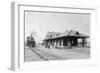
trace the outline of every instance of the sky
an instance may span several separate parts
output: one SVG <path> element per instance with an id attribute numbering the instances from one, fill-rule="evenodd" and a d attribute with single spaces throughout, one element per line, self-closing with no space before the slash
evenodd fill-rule
<path id="1" fill-rule="evenodd" d="M 29 37 L 32 32 L 35 33 L 34 36 L 35 40 L 38 41 L 43 39 L 46 35 L 48 31 L 63 32 L 65 32 L 67 30 L 73 30 L 78 31 L 86 35 L 90 35 L 90 14 L 80 14 L 76 13 L 78 14 L 74 13 L 61 13 L 45 12 L 37 12 L 31 11 L 33 12 L 25 12 L 25 39 L 28 35 Z"/>

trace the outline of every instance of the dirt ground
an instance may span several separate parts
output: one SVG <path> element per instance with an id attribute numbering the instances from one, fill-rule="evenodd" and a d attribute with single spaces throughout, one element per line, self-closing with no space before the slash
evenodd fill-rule
<path id="1" fill-rule="evenodd" d="M 90 57 L 90 48 L 88 47 L 73 47 L 69 49 L 67 48 L 62 48 L 64 47 L 60 48 L 46 48 L 43 46 L 39 46 L 34 48 L 25 47 L 25 59 L 24 57 L 25 62 L 34 61 L 42 61 L 57 60 L 64 60 L 79 59 L 89 59 Z"/>

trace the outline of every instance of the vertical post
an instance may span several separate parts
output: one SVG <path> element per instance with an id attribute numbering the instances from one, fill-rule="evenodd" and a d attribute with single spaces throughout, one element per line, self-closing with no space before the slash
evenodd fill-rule
<path id="1" fill-rule="evenodd" d="M 65 46 L 65 38 L 63 38 L 63 46 Z"/>
<path id="2" fill-rule="evenodd" d="M 58 41 L 58 46 L 60 46 L 60 38 Z"/>
<path id="3" fill-rule="evenodd" d="M 69 38 L 68 42 L 68 46 L 70 49 L 72 45 L 71 44 L 71 40 Z"/>
<path id="4" fill-rule="evenodd" d="M 62 39 L 60 39 L 60 46 L 62 46 Z"/>
<path id="5" fill-rule="evenodd" d="M 55 40 L 56 44 L 56 49 L 57 47 L 57 39 Z"/>
<path id="6" fill-rule="evenodd" d="M 87 38 L 85 38 L 85 47 L 87 44 Z"/>
<path id="7" fill-rule="evenodd" d="M 63 38 L 61 41 L 61 46 L 63 46 Z"/>
<path id="8" fill-rule="evenodd" d="M 83 48 L 85 45 L 85 38 L 83 38 Z"/>
<path id="9" fill-rule="evenodd" d="M 56 40 L 56 48 L 58 43 L 57 40 L 56 38 Z"/>
<path id="10" fill-rule="evenodd" d="M 76 38 L 76 46 L 78 46 L 78 38 Z"/>

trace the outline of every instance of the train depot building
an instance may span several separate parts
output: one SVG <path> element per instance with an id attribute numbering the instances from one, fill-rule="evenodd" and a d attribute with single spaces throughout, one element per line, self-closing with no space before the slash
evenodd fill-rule
<path id="1" fill-rule="evenodd" d="M 43 41 L 45 45 L 45 47 L 49 47 L 47 46 L 52 47 L 71 47 L 76 46 L 77 47 L 82 46 L 83 47 L 87 46 L 87 39 L 89 39 L 89 36 L 83 35 L 85 34 L 80 33 L 77 31 L 69 30 L 71 31 L 67 31 L 63 33 L 52 32 L 48 32 L 44 40 Z"/>

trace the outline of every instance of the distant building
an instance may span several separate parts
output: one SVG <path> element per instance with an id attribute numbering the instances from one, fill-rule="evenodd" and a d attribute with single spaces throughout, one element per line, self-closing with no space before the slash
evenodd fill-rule
<path id="1" fill-rule="evenodd" d="M 77 31 L 70 30 L 72 31 L 67 31 L 63 33 L 52 32 L 48 32 L 46 38 L 44 39 L 44 43 L 46 46 L 50 46 L 51 45 L 57 47 L 62 47 L 67 46 L 65 47 L 70 46 L 83 46 L 83 47 L 87 45 L 87 38 L 88 38 L 90 37 L 85 35 L 81 33 L 80 33 Z"/>

